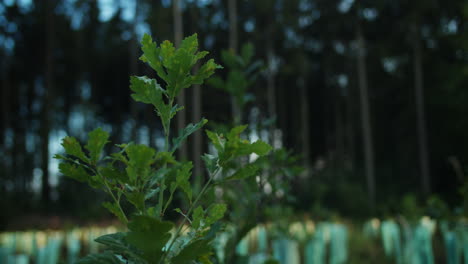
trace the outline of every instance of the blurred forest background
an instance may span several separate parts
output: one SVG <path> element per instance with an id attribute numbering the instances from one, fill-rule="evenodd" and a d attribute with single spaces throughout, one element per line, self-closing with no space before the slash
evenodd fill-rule
<path id="1" fill-rule="evenodd" d="M 327 212 L 360 219 L 372 216 L 399 213 L 410 200 L 423 205 L 427 198 L 437 195 L 453 211 L 462 206 L 460 188 L 466 180 L 465 172 L 468 159 L 468 2 L 461 0 L 372 0 L 157 0 L 65 0 L 61 1 L 1 0 L 0 5 L 0 84 L 1 88 L 0 151 L 0 229 L 15 227 L 16 219 L 35 216 L 56 216 L 84 219 L 94 219 L 108 216 L 101 207 L 102 195 L 58 174 L 57 161 L 51 157 L 61 150 L 60 139 L 69 134 L 84 141 L 87 132 L 99 126 L 111 132 L 113 143 L 132 141 L 159 146 L 163 145 L 162 128 L 151 109 L 130 100 L 129 75 L 153 75 L 138 59 L 141 54 L 138 43 L 144 33 L 149 33 L 159 42 L 168 39 L 173 41 L 198 32 L 201 47 L 219 62 L 222 49 L 238 52 L 243 43 L 251 42 L 256 50 L 255 59 L 263 62 L 263 70 L 249 91 L 250 102 L 242 122 L 274 132 L 257 137 L 274 136 L 274 145 L 289 148 L 300 155 L 304 173 L 290 184 L 297 197 L 290 205 L 297 211 L 316 215 Z M 232 119 L 231 97 L 207 84 L 184 94 L 186 109 L 184 119 L 194 123 L 202 116 L 214 123 L 226 123 Z M 207 150 L 207 143 L 195 138 L 180 155 L 190 159 Z"/>

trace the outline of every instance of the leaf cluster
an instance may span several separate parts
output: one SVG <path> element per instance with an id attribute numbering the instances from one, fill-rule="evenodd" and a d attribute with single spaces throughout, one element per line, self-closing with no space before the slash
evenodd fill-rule
<path id="1" fill-rule="evenodd" d="M 218 76 L 212 78 L 207 82 L 213 87 L 224 91 L 233 97 L 240 110 L 248 103 L 254 100 L 254 96 L 250 93 L 248 93 L 248 88 L 256 81 L 259 71 L 263 66 L 262 62 L 258 60 L 254 60 L 254 48 L 251 43 L 247 43 L 242 46 L 240 55 L 236 55 L 232 50 L 222 50 L 221 57 L 223 62 L 229 70 L 226 77 L 224 79 Z"/>
<path id="2" fill-rule="evenodd" d="M 197 73 L 192 74 L 192 68 L 198 61 L 206 56 L 208 52 L 198 52 L 198 42 L 196 34 L 183 40 L 179 49 L 175 48 L 168 40 L 158 45 L 146 34 L 141 41 L 143 54 L 140 59 L 156 71 L 157 75 L 165 84 L 163 88 L 154 78 L 132 76 L 130 80 L 130 88 L 133 92 L 132 97 L 135 101 L 153 105 L 163 125 L 166 142 L 165 148 L 160 151 L 145 145 L 131 143 L 115 145 L 115 151 L 105 156 L 104 150 L 109 142 L 109 133 L 99 128 L 89 133 L 84 149 L 74 137 L 66 137 L 61 141 L 66 155 L 55 155 L 61 161 L 59 168 L 61 173 L 76 180 L 88 183 L 91 187 L 102 190 L 110 196 L 111 200 L 102 205 L 127 225 L 128 231 L 103 236 L 95 240 L 108 248 L 105 252 L 87 256 L 78 263 L 210 263 L 211 243 L 215 233 L 219 228 L 218 220 L 222 219 L 227 209 L 227 205 L 223 203 L 205 204 L 204 195 L 209 188 L 213 186 L 219 173 L 232 167 L 236 160 L 254 153 L 259 156 L 266 155 L 272 148 L 263 141 L 251 142 L 241 139 L 240 135 L 247 126 L 238 126 L 225 135 L 207 130 L 207 134 L 218 153 L 203 156 L 209 177 L 201 192 L 195 198 L 190 180 L 193 166 L 191 161 L 178 161 L 173 154 L 192 133 L 200 129 L 207 123 L 206 118 L 195 124 L 189 124 L 174 137 L 170 137 L 170 121 L 182 107 L 175 104 L 176 97 L 182 90 L 194 84 L 200 84 L 214 73 L 220 67 L 212 59 L 203 64 Z M 258 168 L 247 166 L 234 172 L 223 180 L 238 180 L 256 175 Z M 174 208 L 173 199 L 176 192 L 182 192 L 188 209 Z M 165 213 L 172 208 L 181 215 L 182 221 L 178 223 L 166 220 Z M 124 210 L 122 205 L 125 201 L 132 209 Z"/>

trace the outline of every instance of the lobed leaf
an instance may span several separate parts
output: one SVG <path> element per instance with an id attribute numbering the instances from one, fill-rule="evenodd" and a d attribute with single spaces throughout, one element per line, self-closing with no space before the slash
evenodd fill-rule
<path id="1" fill-rule="evenodd" d="M 224 137 L 223 136 L 211 131 L 207 130 L 206 129 L 206 133 L 211 142 L 218 152 L 223 152 L 225 143 L 226 141 Z"/>
<path id="2" fill-rule="evenodd" d="M 226 204 L 220 203 L 216 204 L 214 204 L 209 207 L 206 219 L 205 220 L 207 226 L 210 226 L 219 220 L 223 217 L 227 209 L 227 208 Z"/>
<path id="3" fill-rule="evenodd" d="M 213 155 L 205 153 L 202 157 L 203 160 L 205 164 L 205 166 L 209 173 L 212 174 L 215 172 L 218 166 L 218 158 Z"/>
<path id="4" fill-rule="evenodd" d="M 59 166 L 59 171 L 66 176 L 74 179 L 81 182 L 87 182 L 91 176 L 86 171 L 82 166 L 69 163 L 60 163 Z"/>
<path id="5" fill-rule="evenodd" d="M 86 156 L 77 140 L 73 137 L 68 136 L 62 139 L 62 145 L 65 150 L 66 154 L 73 156 L 74 156 L 85 162 L 89 163 L 89 159 Z M 57 156 L 60 157 L 62 156 Z"/>
<path id="6" fill-rule="evenodd" d="M 156 152 L 154 149 L 142 144 L 133 144 L 126 147 L 125 151 L 128 157 L 128 165 L 126 169 L 130 182 L 135 183 L 139 179 L 146 180 L 150 175 L 151 169 L 151 165 L 155 160 L 154 156 Z"/>
<path id="7" fill-rule="evenodd" d="M 172 222 L 163 222 L 153 217 L 140 215 L 134 217 L 132 221 L 128 225 L 129 231 L 125 240 L 130 244 L 141 250 L 143 258 L 151 263 L 158 263 L 159 259 L 161 258 L 164 247 L 171 237 L 170 231 L 173 227 Z"/>
<path id="8" fill-rule="evenodd" d="M 254 153 L 260 156 L 263 156 L 268 154 L 272 149 L 272 147 L 264 141 L 258 140 L 253 143 L 249 144 L 244 144 L 240 146 L 238 151 L 238 155 L 248 155 Z"/>
<path id="9" fill-rule="evenodd" d="M 85 147 L 89 152 L 90 160 L 92 164 L 96 164 L 100 157 L 102 151 L 105 145 L 108 143 L 109 133 L 105 131 L 100 128 L 97 128 L 89 133 L 88 136 L 89 136 L 88 141 Z"/>
<path id="10" fill-rule="evenodd" d="M 194 84 L 203 84 L 204 80 L 208 78 L 212 75 L 213 75 L 216 69 L 222 69 L 223 67 L 215 63 L 213 59 L 211 59 L 201 66 L 199 70 L 195 75 L 191 77 L 191 83 Z"/>
<path id="11" fill-rule="evenodd" d="M 145 33 L 141 41 L 142 48 L 143 54 L 140 58 L 140 60 L 149 64 L 151 68 L 152 68 L 157 72 L 158 76 L 164 80 L 168 79 L 167 78 L 167 74 L 163 68 L 160 56 L 160 48 L 158 48 L 156 43 L 152 40 L 151 36 Z"/>
<path id="12" fill-rule="evenodd" d="M 204 226 L 204 223 L 202 222 L 205 214 L 203 209 L 202 206 L 198 206 L 194 211 L 192 214 L 192 227 L 196 230 Z"/>
<path id="13" fill-rule="evenodd" d="M 204 239 L 200 239 L 192 242 L 183 248 L 178 255 L 172 258 L 171 261 L 172 264 L 186 264 L 197 259 L 197 258 L 205 255 L 210 253 L 211 252 L 211 248 L 209 245 L 209 240 Z"/>
<path id="14" fill-rule="evenodd" d="M 228 180 L 238 180 L 248 178 L 256 175 L 258 172 L 260 168 L 257 166 L 253 164 L 247 164 L 247 165 L 241 168 L 234 173 L 230 176 L 225 179 Z"/>
<path id="15" fill-rule="evenodd" d="M 134 92 L 131 96 L 135 101 L 144 103 L 149 104 L 153 104 L 157 108 L 159 108 L 161 104 L 164 104 L 162 95 L 165 91 L 161 87 L 156 81 L 155 79 L 151 79 L 145 76 L 130 76 L 130 89 Z"/>
<path id="16" fill-rule="evenodd" d="M 180 130 L 178 137 L 174 138 L 173 137 L 171 152 L 173 152 L 177 149 L 186 138 L 198 130 L 206 124 L 209 121 L 203 118 L 201 121 L 195 124 L 190 124 L 185 127 L 181 132 Z"/>
<path id="17" fill-rule="evenodd" d="M 113 202 L 106 202 L 102 203 L 102 206 L 109 210 L 109 212 L 110 212 L 116 216 L 121 222 L 125 223 L 127 222 L 125 217 L 123 213 L 120 210 L 118 206 L 118 205 Z"/>
<path id="18" fill-rule="evenodd" d="M 126 233 L 119 232 L 117 233 L 109 234 L 101 236 L 95 239 L 95 241 L 108 247 L 108 250 L 115 254 L 120 255 L 128 259 L 132 259 L 132 261 L 136 261 L 140 262 L 144 261 L 140 257 L 130 245 L 125 241 Z"/>

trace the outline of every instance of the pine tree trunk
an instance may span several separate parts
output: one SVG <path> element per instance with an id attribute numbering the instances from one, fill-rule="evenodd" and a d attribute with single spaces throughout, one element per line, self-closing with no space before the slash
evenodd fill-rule
<path id="1" fill-rule="evenodd" d="M 307 169 L 310 167 L 311 156 L 310 153 L 310 135 L 309 112 L 308 105 L 309 105 L 307 92 L 306 85 L 304 77 L 300 77 L 299 87 L 300 107 L 301 129 L 301 140 L 303 159 L 303 167 Z"/>
<path id="2" fill-rule="evenodd" d="M 228 0 L 228 7 L 229 29 L 229 50 L 235 54 L 239 53 L 238 52 L 238 42 L 237 9 L 237 0 Z M 242 123 L 242 114 L 241 110 L 237 104 L 235 96 L 231 96 L 231 108 L 234 125 L 238 125 Z"/>
<path id="3" fill-rule="evenodd" d="M 2 71 L 1 75 L 2 79 L 1 100 L 2 107 L 1 105 L 2 113 L 2 122 L 0 132 L 0 141 L 3 141 L 4 139 L 5 134 L 6 130 L 10 127 L 10 93 L 11 89 L 8 78 L 9 74 L 7 73 L 9 72 L 8 67 L 9 67 L 8 62 L 6 58 L 2 58 Z"/>
<path id="4" fill-rule="evenodd" d="M 276 101 L 275 78 L 275 70 L 273 64 L 274 57 L 273 38 L 273 26 L 269 26 L 267 34 L 266 43 L 267 61 L 268 65 L 267 80 L 267 93 L 268 115 L 269 118 L 277 118 L 277 111 L 276 113 L 277 106 Z M 274 132 L 276 127 L 276 123 L 275 121 L 269 129 L 269 134 L 271 138 L 270 143 L 273 145 L 275 141 L 275 134 Z"/>
<path id="5" fill-rule="evenodd" d="M 375 179 L 374 156 L 372 130 L 370 116 L 370 111 L 368 90 L 365 55 L 366 57 L 365 42 L 362 31 L 361 26 L 358 21 L 356 34 L 358 45 L 357 70 L 358 70 L 358 83 L 360 94 L 361 115 L 362 129 L 362 138 L 364 146 L 364 158 L 365 172 L 370 206 L 371 210 L 375 210 Z"/>
<path id="6" fill-rule="evenodd" d="M 132 37 L 129 42 L 129 47 L 130 75 L 138 75 L 138 58 L 139 46 L 136 31 L 138 15 L 138 0 L 135 3 L 135 14 L 132 23 Z M 138 114 L 137 104 L 136 101 L 130 98 L 130 110 L 131 118 L 135 120 L 131 131 L 131 139 L 137 141 L 138 119 L 139 115 Z M 122 111 L 116 111 L 117 113 Z"/>
<path id="7" fill-rule="evenodd" d="M 415 24 L 413 30 L 414 35 L 413 44 L 413 50 L 414 54 L 413 59 L 414 69 L 415 79 L 414 77 L 415 95 L 416 110 L 418 141 L 419 161 L 420 165 L 421 181 L 422 189 L 425 195 L 427 195 L 431 192 L 430 179 L 430 172 L 429 168 L 428 155 L 427 136 L 424 103 L 423 77 L 422 60 L 422 53 L 421 42 L 419 33 L 419 29 Z"/>
<path id="8" fill-rule="evenodd" d="M 203 149 L 203 140 L 201 131 L 196 131 L 193 135 L 193 144 L 192 155 L 193 155 L 192 159 L 194 162 L 194 166 L 193 173 L 195 181 L 194 183 L 196 191 L 200 190 L 203 183 L 203 174 L 201 157 Z M 192 104 L 192 110 L 193 108 L 192 117 L 192 122 L 196 123 L 200 121 L 202 117 L 202 102 L 201 89 L 200 85 L 194 85 L 193 89 Z M 199 64 L 196 64 L 195 69 L 195 73 L 199 68 Z"/>
<path id="9" fill-rule="evenodd" d="M 45 84 L 43 98 L 43 105 L 41 115 L 41 125 L 40 129 L 41 147 L 41 155 L 42 185 L 41 194 L 43 203 L 47 206 L 50 201 L 49 166 L 49 150 L 50 116 L 51 110 L 50 112 L 51 103 L 53 102 L 52 97 L 54 89 L 54 78 L 53 74 L 54 70 L 53 56 L 54 46 L 54 15 L 55 1 L 46 1 L 45 7 L 46 9 L 46 24 L 45 67 Z"/>

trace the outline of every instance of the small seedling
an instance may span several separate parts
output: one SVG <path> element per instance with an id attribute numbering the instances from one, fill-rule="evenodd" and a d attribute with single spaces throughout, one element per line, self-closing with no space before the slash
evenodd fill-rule
<path id="1" fill-rule="evenodd" d="M 66 137 L 61 141 L 66 155 L 55 155 L 61 161 L 59 168 L 61 173 L 76 180 L 87 183 L 92 187 L 104 191 L 112 199 L 102 205 L 127 226 L 128 231 L 101 236 L 95 240 L 107 247 L 103 253 L 89 255 L 77 263 L 127 263 L 144 264 L 171 263 L 175 264 L 196 263 L 209 263 L 212 252 L 211 243 L 219 226 L 215 224 L 226 214 L 227 206 L 223 203 L 210 203 L 205 194 L 213 185 L 230 180 L 240 180 L 256 175 L 258 170 L 248 165 L 232 171 L 232 164 L 253 153 L 262 157 L 270 152 L 271 147 L 263 141 L 250 142 L 239 137 L 246 126 L 237 126 L 224 135 L 207 130 L 207 135 L 216 150 L 216 154 L 206 154 L 202 156 L 209 177 L 201 191 L 194 197 L 193 187 L 190 182 L 192 171 L 192 161 L 178 161 L 174 154 L 190 135 L 205 125 L 208 121 L 204 119 L 197 123 L 188 125 L 174 137 L 171 137 L 171 119 L 184 108 L 175 104 L 176 97 L 183 90 L 194 84 L 201 84 L 220 67 L 211 59 L 202 65 L 196 74 L 191 73 L 196 63 L 207 55 L 206 51 L 198 52 L 197 34 L 184 39 L 179 48 L 175 48 L 171 42 L 165 41 L 158 46 L 148 34 L 144 36 L 141 43 L 143 54 L 140 59 L 154 69 L 163 85 L 156 80 L 143 76 L 132 76 L 130 80 L 130 88 L 133 92 L 132 97 L 135 101 L 153 105 L 161 121 L 165 138 L 165 150 L 159 151 L 149 146 L 131 143 L 115 145 L 118 151 L 106 156 L 102 155 L 110 137 L 107 132 L 99 128 L 89 133 L 89 139 L 84 149 L 74 137 Z M 173 203 L 174 194 L 179 191 L 183 193 L 183 204 L 187 204 L 187 208 L 174 208 Z M 182 220 L 178 222 L 167 220 L 166 213 L 171 209 L 179 213 Z"/>

